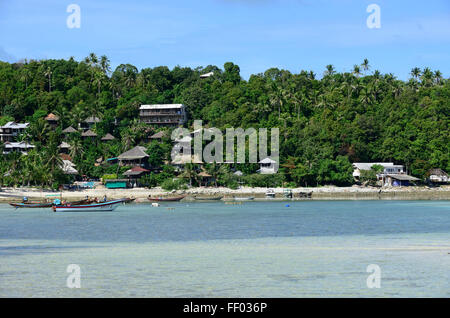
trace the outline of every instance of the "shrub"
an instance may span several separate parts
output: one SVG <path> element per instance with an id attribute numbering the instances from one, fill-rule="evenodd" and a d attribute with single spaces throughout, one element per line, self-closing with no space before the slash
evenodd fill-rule
<path id="1" fill-rule="evenodd" d="M 183 189 L 187 189 L 186 181 L 183 179 L 166 179 L 161 185 L 162 188 L 167 191 Z"/>

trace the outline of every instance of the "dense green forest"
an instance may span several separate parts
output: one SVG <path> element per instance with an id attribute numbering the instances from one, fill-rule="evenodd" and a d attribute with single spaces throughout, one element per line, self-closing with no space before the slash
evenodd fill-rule
<path id="1" fill-rule="evenodd" d="M 170 182 L 174 175 L 173 168 L 163 165 L 163 160 L 169 158 L 171 142 L 145 144 L 145 137 L 157 131 L 138 121 L 139 105 L 146 104 L 184 103 L 189 115 L 188 128 L 195 119 L 202 119 L 205 126 L 223 129 L 230 127 L 280 127 L 280 152 L 281 168 L 276 177 L 254 175 L 258 165 L 241 165 L 237 167 L 245 173 L 244 180 L 247 184 L 274 186 L 286 181 L 290 186 L 343 185 L 352 184 L 351 162 L 373 162 L 388 161 L 405 165 L 409 174 L 422 178 L 431 167 L 450 171 L 449 148 L 450 81 L 438 71 L 414 68 L 408 81 L 401 81 L 391 74 L 384 74 L 372 69 L 367 60 L 353 67 L 353 72 L 339 73 L 329 64 L 320 76 L 308 71 L 301 71 L 297 74 L 275 68 L 253 75 L 247 80 L 241 79 L 239 66 L 230 62 L 224 64 L 224 69 L 214 66 L 195 68 L 175 66 L 172 70 L 164 66 L 139 69 L 129 64 L 122 64 L 112 71 L 107 56 L 98 57 L 92 53 L 82 61 L 70 60 L 35 60 L 12 64 L 0 62 L 0 126 L 11 120 L 30 123 L 27 134 L 21 137 L 33 143 L 37 147 L 26 156 L 15 153 L 0 156 L 0 183 L 8 185 L 23 184 L 54 186 L 68 181 L 59 167 L 58 145 L 63 141 L 62 130 L 70 125 L 76 128 L 87 116 L 97 116 L 102 120 L 95 125 L 98 142 L 83 141 L 77 133 L 70 140 L 71 149 L 70 154 L 80 173 L 93 177 L 100 177 L 105 174 L 117 173 L 119 167 L 108 165 L 94 165 L 97 158 L 111 158 L 138 144 L 147 146 L 151 162 L 164 168 L 162 173 L 147 176 L 145 181 L 148 186 Z M 228 168 L 213 164 L 206 167 L 217 179 L 219 185 L 237 185 Z M 61 117 L 59 128 L 51 129 L 43 118 L 51 112 Z M 190 183 L 195 182 L 195 167 L 188 166 L 183 175 Z M 106 143 L 98 141 L 109 131 L 117 140 Z M 210 78 L 200 78 L 200 74 L 215 72 Z"/>

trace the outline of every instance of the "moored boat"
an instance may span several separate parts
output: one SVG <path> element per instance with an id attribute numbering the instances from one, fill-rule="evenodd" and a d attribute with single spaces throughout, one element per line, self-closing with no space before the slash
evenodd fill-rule
<path id="1" fill-rule="evenodd" d="M 233 197 L 234 201 L 249 201 L 254 200 L 254 197 Z"/>
<path id="2" fill-rule="evenodd" d="M 47 208 L 52 206 L 54 204 L 50 203 L 36 203 L 28 202 L 26 203 L 8 203 L 12 206 L 16 208 Z"/>
<path id="3" fill-rule="evenodd" d="M 196 200 L 203 201 L 216 200 L 220 200 L 224 197 L 222 196 L 217 196 L 207 197 L 203 197 L 195 196 L 194 199 Z"/>
<path id="4" fill-rule="evenodd" d="M 267 198 L 275 198 L 275 191 L 273 189 L 269 189 L 265 192 L 267 193 L 265 194 Z"/>
<path id="5" fill-rule="evenodd" d="M 54 205 L 52 208 L 54 212 L 93 212 L 114 211 L 117 207 L 121 203 L 125 202 L 123 198 L 118 200 L 114 200 L 101 202 L 97 203 L 84 204 L 76 205 L 72 204 Z"/>
<path id="6" fill-rule="evenodd" d="M 179 201 L 183 199 L 186 195 L 184 195 L 173 197 L 151 197 L 149 194 L 148 200 L 152 202 L 170 202 Z"/>
<path id="7" fill-rule="evenodd" d="M 123 199 L 123 203 L 128 203 L 132 202 L 136 200 L 136 198 L 123 198 L 122 201 Z"/>
<path id="8" fill-rule="evenodd" d="M 46 208 L 51 207 L 55 205 L 55 201 L 53 202 L 28 202 L 12 203 L 8 203 L 12 206 L 16 208 Z M 77 201 L 67 203 L 73 205 L 88 204 L 94 202 L 94 200 L 90 199 L 85 199 Z"/>

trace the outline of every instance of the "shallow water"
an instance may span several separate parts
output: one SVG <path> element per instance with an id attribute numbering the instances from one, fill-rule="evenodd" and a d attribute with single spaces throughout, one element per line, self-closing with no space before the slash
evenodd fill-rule
<path id="1" fill-rule="evenodd" d="M 168 203 L 156 208 L 148 204 L 135 204 L 120 206 L 115 212 L 67 213 L 54 213 L 47 209 L 23 209 L 15 210 L 4 204 L 0 205 L 0 297 L 266 297 L 450 297 L 450 201 L 302 201 L 297 202 L 246 202 L 241 205 L 227 205 L 221 202 L 207 203 Z M 81 269 L 81 289 L 70 289 L 66 285 L 67 274 L 66 269 L 69 264 L 78 264 Z M 368 275 L 366 268 L 370 263 L 381 267 L 381 288 L 368 288 L 366 282 Z"/>

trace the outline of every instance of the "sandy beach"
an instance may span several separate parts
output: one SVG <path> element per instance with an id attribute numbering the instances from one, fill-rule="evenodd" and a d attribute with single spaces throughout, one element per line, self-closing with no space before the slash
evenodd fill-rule
<path id="1" fill-rule="evenodd" d="M 72 200 L 84 199 L 86 196 L 93 197 L 102 198 L 106 195 L 109 199 L 114 199 L 128 197 L 136 198 L 136 202 L 147 202 L 148 195 L 155 196 L 168 196 L 186 194 L 185 200 L 194 200 L 195 195 L 204 197 L 223 196 L 223 200 L 232 199 L 234 196 L 239 197 L 246 197 L 251 196 L 258 200 L 266 200 L 266 195 L 267 188 L 258 188 L 244 187 L 234 190 L 223 187 L 198 187 L 185 190 L 170 191 L 166 191 L 158 187 L 150 189 L 146 188 L 118 189 L 107 189 L 102 185 L 98 185 L 93 189 L 89 189 L 78 191 L 58 191 L 42 190 L 38 188 L 3 188 L 0 194 L 0 202 L 10 202 L 19 201 L 25 196 L 32 200 L 54 199 L 61 196 L 65 199 Z M 311 193 L 311 198 L 306 200 L 372 200 L 376 199 L 397 200 L 450 200 L 450 185 L 432 188 L 424 186 L 396 187 L 384 188 L 355 186 L 349 187 L 339 187 L 329 186 L 313 188 L 296 188 L 292 189 L 294 200 L 303 200 L 306 198 L 301 198 L 301 194 Z M 275 196 L 275 200 L 281 200 L 285 199 L 283 194 L 284 188 L 274 188 Z"/>

